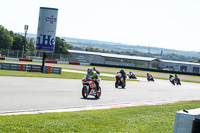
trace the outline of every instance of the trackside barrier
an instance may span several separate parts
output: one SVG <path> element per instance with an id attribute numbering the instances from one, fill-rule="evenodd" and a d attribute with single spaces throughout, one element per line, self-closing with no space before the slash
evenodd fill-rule
<path id="1" fill-rule="evenodd" d="M 80 63 L 78 62 L 69 62 L 69 64 L 74 65 L 80 65 Z"/>
<path id="2" fill-rule="evenodd" d="M 44 62 L 49 63 L 53 63 L 57 64 L 57 61 L 53 61 L 47 60 Z"/>
<path id="3" fill-rule="evenodd" d="M 41 65 L 38 65 L 26 64 L 26 71 L 31 72 L 41 72 Z"/>
<path id="4" fill-rule="evenodd" d="M 69 64 L 69 62 L 67 61 L 57 61 L 57 64 Z"/>
<path id="5" fill-rule="evenodd" d="M 4 63 L 0 63 L 0 69 L 3 70 L 14 70 L 19 71 L 20 69 L 20 64 Z"/>
<path id="6" fill-rule="evenodd" d="M 90 63 L 80 63 L 80 65 L 90 66 Z"/>
<path id="7" fill-rule="evenodd" d="M 23 61 L 32 62 L 32 59 L 19 59 L 19 61 Z"/>
<path id="8" fill-rule="evenodd" d="M 20 71 L 23 71 L 24 64 L 20 64 Z"/>
<path id="9" fill-rule="evenodd" d="M 15 61 L 19 61 L 19 59 L 17 58 L 5 58 L 5 60 Z"/>
<path id="10" fill-rule="evenodd" d="M 51 73 L 51 66 L 48 66 L 47 69 L 47 73 Z"/>
<path id="11" fill-rule="evenodd" d="M 50 60 L 46 60 L 45 63 L 49 63 L 62 64 L 66 64 L 77 65 L 81 65 L 90 66 L 90 63 L 84 63 L 76 62 L 62 61 Z M 15 61 L 19 61 L 34 62 L 40 62 L 41 64 L 42 60 L 32 59 L 25 59 L 19 58 L 21 59 L 17 58 L 10 58 L 0 57 L 0 60 L 6 60 Z"/>
<path id="12" fill-rule="evenodd" d="M 5 57 L 0 57 L 0 60 L 5 60 Z"/>
<path id="13" fill-rule="evenodd" d="M 63 69 L 58 67 L 44 66 L 43 73 L 48 73 L 57 74 L 61 74 L 62 70 Z"/>
<path id="14" fill-rule="evenodd" d="M 37 62 L 42 63 L 42 60 L 39 60 L 33 59 L 32 62 Z"/>
<path id="15" fill-rule="evenodd" d="M 12 70 L 21 71 L 36 72 L 41 72 L 42 69 L 40 68 L 43 66 L 39 65 L 26 64 L 22 64 L 8 63 L 0 62 L 0 70 Z M 50 73 L 57 74 L 61 74 L 62 70 L 62 68 L 61 67 L 57 67 L 45 66 L 45 68 L 43 72 L 44 73 Z"/>
<path id="16" fill-rule="evenodd" d="M 174 124 L 174 128 L 173 133 L 198 133 L 200 124 L 196 121 L 199 121 L 200 117 L 200 108 L 196 108 L 198 109 L 186 110 L 184 110 L 176 112 L 175 120 Z M 195 127 L 198 126 L 197 128 Z"/>

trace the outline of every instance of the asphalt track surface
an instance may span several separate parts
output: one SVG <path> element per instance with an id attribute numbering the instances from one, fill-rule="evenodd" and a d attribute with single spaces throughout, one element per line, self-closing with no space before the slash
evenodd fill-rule
<path id="1" fill-rule="evenodd" d="M 160 80 L 156 79 L 155 82 L 149 82 L 142 78 L 138 79 L 141 81 L 128 81 L 124 90 L 120 87 L 116 88 L 114 85 L 115 81 L 101 81 L 100 85 L 102 89 L 102 94 L 100 99 L 95 99 L 92 95 L 87 99 L 83 99 L 81 93 L 82 87 L 82 83 L 80 79 L 66 79 L 44 78 L 17 77 L 0 76 L 0 115 L 20 114 L 24 114 L 52 112 L 57 112 L 72 111 L 90 109 L 101 109 L 123 107 L 134 106 L 149 105 L 153 105 L 169 103 L 183 101 L 200 100 L 199 96 L 200 92 L 200 84 L 194 83 L 182 82 L 182 86 L 172 85 L 168 80 Z"/>

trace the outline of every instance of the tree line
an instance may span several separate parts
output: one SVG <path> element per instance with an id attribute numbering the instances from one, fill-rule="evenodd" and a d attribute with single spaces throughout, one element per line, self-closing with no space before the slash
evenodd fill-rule
<path id="1" fill-rule="evenodd" d="M 24 51 L 27 52 L 27 51 L 32 52 L 36 52 L 35 45 L 35 39 L 33 38 L 24 38 L 26 37 L 8 30 L 1 25 L 0 26 L 0 49 L 17 50 L 22 50 L 24 46 Z M 72 45 L 67 43 L 65 40 L 58 37 L 56 37 L 55 48 L 55 49 L 54 53 L 67 54 L 69 54 L 68 49 L 73 49 L 73 47 Z"/>
<path id="2" fill-rule="evenodd" d="M 65 40 L 58 37 L 56 37 L 55 48 L 55 49 L 54 53 L 63 54 L 69 54 L 68 49 L 80 50 L 85 51 L 95 52 L 108 53 L 125 55 L 136 56 L 150 57 L 155 58 L 168 60 L 183 61 L 196 62 L 200 63 L 200 59 L 197 57 L 187 57 L 185 56 L 172 53 L 170 54 L 157 54 L 141 52 L 136 50 L 127 51 L 113 50 L 108 50 L 91 47 L 84 48 L 75 46 L 75 47 L 72 45 L 67 43 Z M 0 26 L 0 49 L 17 50 L 22 50 L 24 45 L 24 51 L 27 52 L 37 52 L 35 48 L 35 39 L 33 38 L 26 38 L 23 36 L 19 34 L 12 32 L 14 31 L 9 31 L 1 25 Z"/>

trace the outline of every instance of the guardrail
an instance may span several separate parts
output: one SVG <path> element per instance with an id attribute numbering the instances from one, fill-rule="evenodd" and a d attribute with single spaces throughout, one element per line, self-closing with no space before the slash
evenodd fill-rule
<path id="1" fill-rule="evenodd" d="M 36 72 L 40 72 L 42 71 L 41 67 L 43 66 L 39 65 L 25 64 L 8 63 L 1 62 L 0 63 L 0 70 L 12 70 L 21 71 Z M 43 74 L 44 73 L 50 73 L 57 74 L 61 74 L 62 70 L 62 68 L 60 67 L 54 67 L 48 66 L 44 66 Z"/>

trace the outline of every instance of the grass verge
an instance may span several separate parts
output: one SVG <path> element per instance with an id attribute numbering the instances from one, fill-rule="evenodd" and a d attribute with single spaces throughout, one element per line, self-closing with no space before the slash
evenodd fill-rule
<path id="1" fill-rule="evenodd" d="M 54 132 L 70 132 L 93 133 L 95 132 L 100 133 L 106 133 L 108 132 L 113 133 L 117 132 L 140 133 L 172 133 L 173 131 L 175 116 L 176 111 L 184 109 L 190 109 L 199 108 L 200 101 L 193 101 L 191 102 L 186 102 L 161 105 L 148 106 L 132 107 L 115 109 L 97 110 L 85 111 L 73 112 L 53 113 L 25 115 L 0 116 L 1 121 L 0 122 L 0 132 L 49 132 L 47 133 Z"/>
<path id="2" fill-rule="evenodd" d="M 67 72 L 62 72 L 62 74 L 46 74 L 42 73 L 30 72 L 17 71 L 5 70 L 0 70 L 0 76 L 7 76 L 22 77 L 32 77 L 47 78 L 54 78 L 69 79 L 81 79 L 86 75 L 84 74 L 79 73 Z M 115 78 L 113 77 L 101 76 L 101 75 L 99 76 L 102 80 L 115 81 Z M 129 81 L 137 81 L 135 80 L 126 80 Z"/>

